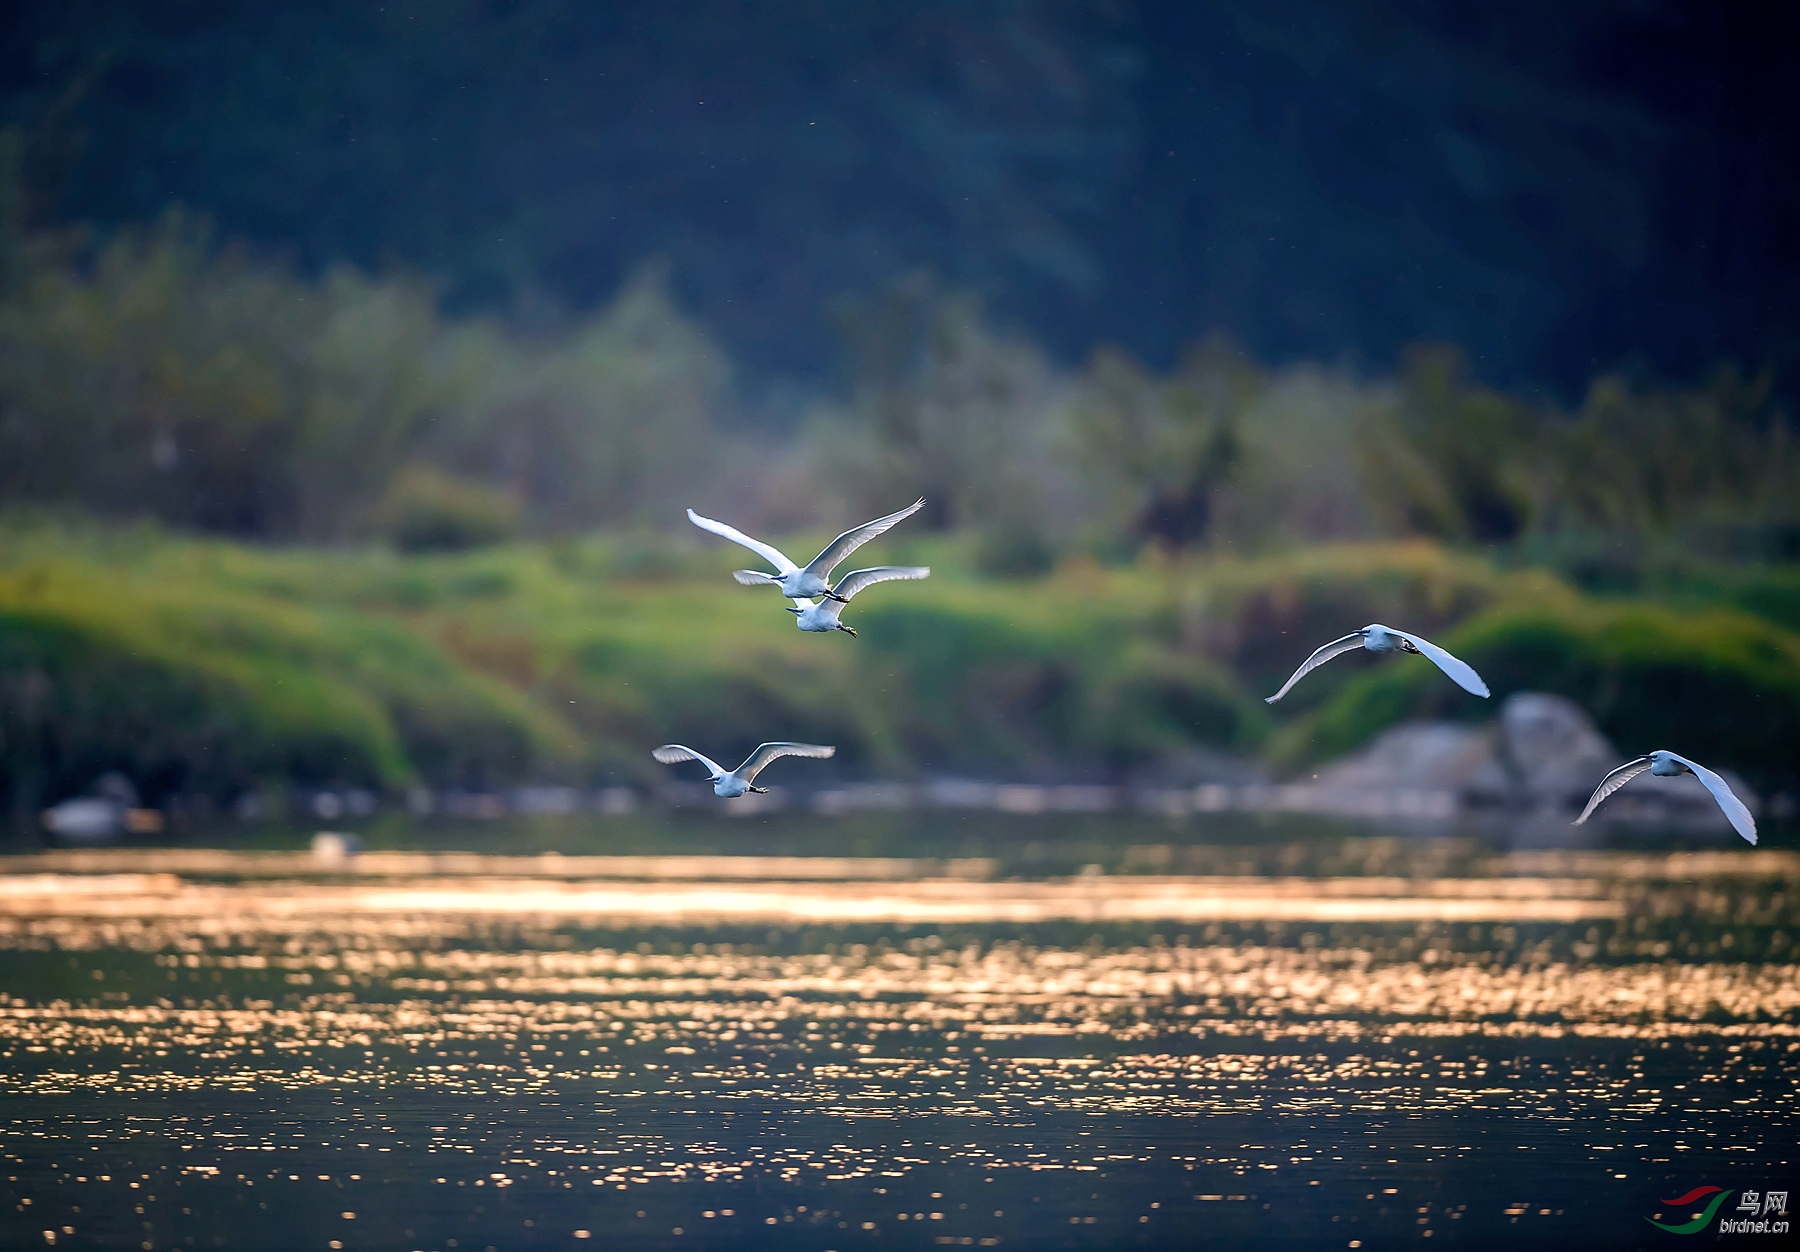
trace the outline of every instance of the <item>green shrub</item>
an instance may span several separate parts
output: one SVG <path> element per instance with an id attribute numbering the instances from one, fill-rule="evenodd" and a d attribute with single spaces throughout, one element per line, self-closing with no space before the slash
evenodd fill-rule
<path id="1" fill-rule="evenodd" d="M 457 551 L 488 546 L 517 536 L 521 512 L 517 497 L 481 483 L 455 477 L 428 466 L 415 465 L 403 469 L 391 484 L 375 518 L 376 532 L 385 535 L 401 552 Z"/>
<path id="2" fill-rule="evenodd" d="M 1419 658 L 1347 656 L 1318 672 L 1272 713 L 1260 702 L 1315 645 L 1374 619 L 1421 630 L 1470 658 L 1501 696 L 1518 689 L 1563 691 L 1593 710 L 1624 751 L 1663 744 L 1765 777 L 1790 776 L 1800 704 L 1796 637 L 1749 615 L 1588 600 L 1554 579 L 1424 544 L 1311 548 L 1250 560 L 1145 558 L 1122 569 L 1067 559 L 1045 578 L 1000 582 L 979 575 L 973 537 L 907 536 L 881 555 L 934 566 L 930 582 L 876 587 L 845 613 L 860 637 L 797 632 L 774 591 L 735 585 L 736 550 L 626 534 L 408 556 L 386 547 L 275 550 L 131 530 L 0 525 L 0 784 L 15 810 L 82 786 L 104 769 L 121 768 L 154 795 L 174 788 L 218 794 L 276 783 L 495 785 L 532 778 L 653 782 L 667 776 L 646 749 L 674 739 L 725 758 L 771 736 L 836 743 L 839 758 L 810 774 L 1122 772 L 1203 746 L 1248 753 L 1269 742 L 1287 760 L 1335 755 L 1407 715 L 1492 716 L 1496 704 L 1467 697 Z"/>
<path id="3" fill-rule="evenodd" d="M 231 589 L 218 566 L 238 563 L 243 554 L 201 545 L 138 542 L 142 565 L 121 560 L 131 553 L 58 541 L 22 544 L 30 558 L 0 575 L 0 784 L 17 808 L 86 784 L 101 768 L 119 768 L 153 790 L 182 789 L 226 797 L 257 782 L 351 783 L 392 789 L 420 778 L 443 782 L 517 779 L 552 771 L 579 754 L 574 735 L 552 711 L 540 710 L 516 690 L 456 661 L 424 635 L 393 619 Z M 291 570 L 277 585 L 298 581 Z"/>

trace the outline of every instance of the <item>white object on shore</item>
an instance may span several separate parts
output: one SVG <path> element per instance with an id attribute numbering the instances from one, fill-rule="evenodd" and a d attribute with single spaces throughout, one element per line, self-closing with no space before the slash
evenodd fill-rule
<path id="1" fill-rule="evenodd" d="M 103 842 L 116 838 L 125 832 L 127 808 L 111 798 L 87 797 L 67 800 L 43 811 L 41 820 L 46 829 L 62 837 L 79 842 Z"/>
<path id="2" fill-rule="evenodd" d="M 62 802 L 42 812 L 41 821 L 47 830 L 73 842 L 107 843 L 123 834 L 161 834 L 165 827 L 165 816 L 161 810 L 127 806 L 115 799 L 107 797 L 85 797 Z"/>
<path id="3" fill-rule="evenodd" d="M 1488 687 L 1472 667 L 1447 651 L 1420 636 L 1378 624 L 1371 625 L 1320 647 L 1299 667 L 1275 695 L 1265 698 L 1270 705 L 1282 698 L 1305 675 L 1336 656 L 1361 648 L 1378 653 L 1401 651 L 1424 655 L 1464 690 L 1484 698 L 1490 695 Z"/>
<path id="4" fill-rule="evenodd" d="M 857 633 L 853 628 L 843 625 L 839 619 L 844 608 L 852 598 L 867 587 L 887 581 L 924 579 L 931 574 L 930 567 L 873 567 L 848 573 L 832 590 L 830 596 L 815 605 L 804 599 L 796 599 L 788 611 L 796 615 L 796 624 L 802 631 L 817 632 L 843 631 L 853 636 Z"/>
<path id="5" fill-rule="evenodd" d="M 752 550 L 776 567 L 776 575 L 748 570 L 734 571 L 734 578 L 743 585 L 776 584 L 788 598 L 807 599 L 823 596 L 829 598 L 837 594 L 830 584 L 831 572 L 853 552 L 870 540 L 884 533 L 900 521 L 918 511 L 926 503 L 922 498 L 906 509 L 871 521 L 841 533 L 804 567 L 799 567 L 777 548 L 750 537 L 728 525 L 702 516 L 689 508 L 686 515 L 693 524 Z"/>
<path id="6" fill-rule="evenodd" d="M 322 866 L 339 867 L 348 863 L 361 852 L 363 844 L 360 837 L 352 833 L 320 831 L 313 836 L 311 843 L 311 854 L 314 861 Z"/>
<path id="7" fill-rule="evenodd" d="M 738 798 L 750 792 L 765 794 L 767 789 L 754 786 L 754 779 L 771 762 L 784 756 L 797 756 L 822 759 L 834 756 L 835 746 L 790 742 L 766 742 L 759 745 L 737 769 L 728 772 L 705 755 L 683 745 L 669 744 L 654 749 L 652 755 L 659 763 L 670 764 L 691 760 L 700 763 L 708 769 L 715 794 L 723 798 Z"/>
<path id="8" fill-rule="evenodd" d="M 1754 846 L 1758 841 L 1754 817 L 1721 776 L 1707 768 L 1668 750 L 1657 750 L 1619 766 L 1604 777 L 1573 824 L 1583 825 L 1601 802 L 1645 771 L 1659 777 L 1669 777 L 1687 773 L 1693 773 L 1710 793 L 1736 832 Z"/>

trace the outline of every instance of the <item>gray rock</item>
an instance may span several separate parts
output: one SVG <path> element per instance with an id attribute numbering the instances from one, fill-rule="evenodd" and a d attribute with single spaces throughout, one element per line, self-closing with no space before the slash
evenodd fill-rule
<path id="1" fill-rule="evenodd" d="M 1414 722 L 1392 727 L 1360 751 L 1320 770 L 1314 780 L 1318 787 L 1346 791 L 1386 791 L 1424 788 L 1462 790 L 1472 778 L 1492 772 L 1495 758 L 1493 729 L 1445 722 Z"/>
<path id="2" fill-rule="evenodd" d="M 1607 772 L 1633 755 L 1659 745 L 1634 745 L 1630 753 L 1615 749 L 1580 706 L 1563 697 L 1541 693 L 1515 693 L 1502 704 L 1497 721 L 1484 726 L 1437 722 L 1408 723 L 1390 728 L 1363 749 L 1320 770 L 1309 785 L 1323 796 L 1340 797 L 1343 811 L 1372 811 L 1361 797 L 1425 791 L 1452 791 L 1463 814 L 1489 814 L 1538 829 L 1540 840 L 1557 841 Z M 1605 802 L 1595 819 L 1725 831 L 1730 827 L 1706 791 L 1691 777 L 1661 778 L 1645 775 Z M 1724 773 L 1734 790 L 1755 812 L 1757 799 L 1734 774 Z"/>

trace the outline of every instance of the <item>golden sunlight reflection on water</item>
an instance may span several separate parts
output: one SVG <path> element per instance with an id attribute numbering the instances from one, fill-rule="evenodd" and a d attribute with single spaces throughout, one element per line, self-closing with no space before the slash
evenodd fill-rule
<path id="1" fill-rule="evenodd" d="M 1022 881 L 979 859 L 372 856 L 329 870 L 292 854 L 111 851 L 13 858 L 0 878 L 0 1092 L 6 1099 L 0 1242 L 92 1239 L 117 1246 L 562 1247 L 581 1230 L 622 1246 L 903 1246 L 1180 1245 L 1190 1232 L 1340 1246 L 1490 1231 L 1599 1240 L 1681 1179 L 1779 1179 L 1794 1156 L 1792 1091 L 1800 1071 L 1800 970 L 1792 944 L 1800 860 L 1777 851 L 1722 858 L 1592 854 L 1501 857 L 1459 876 L 1090 875 Z"/>

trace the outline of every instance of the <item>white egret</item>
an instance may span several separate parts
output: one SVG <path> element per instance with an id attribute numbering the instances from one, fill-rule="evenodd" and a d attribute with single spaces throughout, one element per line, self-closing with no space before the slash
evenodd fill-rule
<path id="1" fill-rule="evenodd" d="M 1720 775 L 1688 759 L 1667 750 L 1657 750 L 1619 766 L 1606 775 L 1593 793 L 1574 825 L 1584 824 L 1601 802 L 1634 778 L 1647 771 L 1658 777 L 1671 777 L 1686 773 L 1693 773 L 1710 793 L 1736 832 L 1754 846 L 1758 841 L 1755 821 L 1749 810 Z"/>
<path id="2" fill-rule="evenodd" d="M 735 542 L 757 553 L 776 567 L 776 575 L 746 569 L 734 571 L 734 578 L 743 585 L 772 584 L 780 587 L 783 595 L 793 599 L 836 598 L 830 581 L 833 570 L 852 553 L 868 541 L 882 534 L 921 508 L 925 502 L 922 498 L 909 507 L 843 532 L 804 567 L 799 567 L 777 548 L 750 537 L 728 525 L 699 515 L 690 508 L 686 516 L 697 526 Z"/>
<path id="3" fill-rule="evenodd" d="M 1401 651 L 1424 655 L 1467 692 L 1486 698 L 1490 695 L 1489 689 L 1473 668 L 1443 649 L 1420 636 L 1377 624 L 1371 625 L 1320 647 L 1299 667 L 1275 695 L 1266 698 L 1267 704 L 1277 702 L 1305 675 L 1330 659 L 1360 647 L 1372 652 L 1382 653 Z"/>
<path id="4" fill-rule="evenodd" d="M 765 795 L 767 788 L 754 786 L 755 777 L 771 762 L 787 755 L 822 759 L 834 756 L 835 746 L 790 742 L 766 742 L 759 745 L 737 769 L 728 772 L 711 759 L 692 749 L 680 744 L 663 745 L 653 750 L 652 756 L 661 763 L 672 764 L 690 760 L 700 763 L 708 769 L 715 794 L 723 798 L 738 798 L 749 792 Z"/>
<path id="5" fill-rule="evenodd" d="M 872 567 L 851 572 L 839 581 L 826 598 L 816 605 L 804 599 L 796 599 L 788 611 L 796 615 L 796 624 L 802 631 L 817 632 L 842 631 L 854 636 L 858 633 L 852 628 L 842 624 L 839 618 L 845 605 L 862 590 L 878 583 L 896 580 L 915 580 L 929 577 L 930 567 Z"/>

